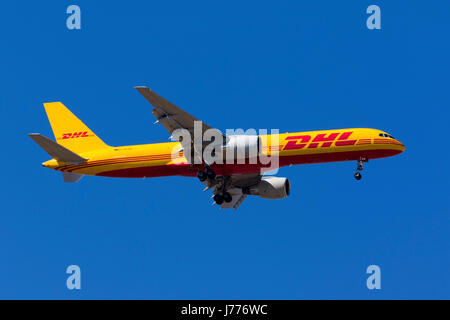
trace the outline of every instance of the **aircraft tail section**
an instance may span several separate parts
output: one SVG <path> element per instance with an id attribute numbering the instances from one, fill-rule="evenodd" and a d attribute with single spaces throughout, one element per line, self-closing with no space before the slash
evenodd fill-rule
<path id="1" fill-rule="evenodd" d="M 67 108 L 60 102 L 54 102 L 50 103 L 43 103 L 51 126 L 57 143 L 70 150 L 76 153 L 80 153 L 98 149 L 108 148 L 108 146 L 91 130 Z"/>

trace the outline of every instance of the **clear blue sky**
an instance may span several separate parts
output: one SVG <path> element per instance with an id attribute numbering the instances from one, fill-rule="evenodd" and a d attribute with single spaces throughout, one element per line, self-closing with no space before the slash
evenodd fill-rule
<path id="1" fill-rule="evenodd" d="M 0 298 L 108 298 L 193 299 L 450 298 L 450 224 L 448 152 L 450 24 L 450 5 L 448 1 L 292 1 L 160 2 L 154 1 L 70 1 L 18 2 L 3 2 L 0 17 L 1 42 L 0 61 L 2 160 L 0 231 Z M 77 184 L 64 184 L 59 173 L 40 167 L 49 157 L 26 136 L 31 131 L 53 137 L 42 103 L 60 100 L 111 146 L 169 141 L 167 131 L 154 123 L 150 105 L 132 87 L 144 84 L 216 128 L 276 128 L 283 132 L 353 127 L 370 127 L 388 131 L 406 145 L 406 152 L 394 158 L 370 161 L 359 183 L 353 177 L 355 162 L 297 166 L 281 169 L 279 175 L 289 177 L 293 188 L 290 198 L 274 201 L 249 197 L 237 212 L 221 211 L 211 205 L 210 195 L 196 179 L 173 177 L 141 180 L 86 177 Z M 82 12 L 82 30 L 70 32 L 66 27 L 66 7 L 78 3 Z M 66 266 L 78 264 L 82 271 L 82 291 L 66 290 Z M 376 292 L 366 289 L 366 267 L 372 264 L 380 265 L 382 289 Z M 373 3 L 381 6 L 382 30 L 366 29 L 366 8 Z"/>

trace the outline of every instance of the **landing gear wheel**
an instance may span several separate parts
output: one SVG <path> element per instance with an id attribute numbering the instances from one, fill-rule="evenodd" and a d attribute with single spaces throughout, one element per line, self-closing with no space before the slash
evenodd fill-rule
<path id="1" fill-rule="evenodd" d="M 360 172 L 358 171 L 354 173 L 354 176 L 356 180 L 361 180 L 362 176 Z"/>
<path id="2" fill-rule="evenodd" d="M 226 203 L 230 203 L 232 200 L 232 195 L 231 197 L 230 193 L 226 192 L 223 195 L 223 199 Z"/>
<path id="3" fill-rule="evenodd" d="M 207 173 L 203 171 L 199 171 L 197 175 L 198 179 L 202 182 L 206 180 L 208 176 L 207 177 Z"/>
<path id="4" fill-rule="evenodd" d="M 207 167 L 206 172 L 207 177 L 211 179 L 212 180 L 214 180 L 216 176 L 216 175 L 209 167 L 208 169 Z"/>
<path id="5" fill-rule="evenodd" d="M 220 205 L 223 204 L 224 200 L 224 197 L 222 195 L 218 194 L 215 194 L 213 198 L 216 204 Z"/>

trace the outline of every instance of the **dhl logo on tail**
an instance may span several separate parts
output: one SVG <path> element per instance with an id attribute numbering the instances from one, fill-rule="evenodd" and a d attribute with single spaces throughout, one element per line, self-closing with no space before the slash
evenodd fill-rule
<path id="1" fill-rule="evenodd" d="M 92 136 L 87 134 L 89 133 L 86 130 L 85 132 L 81 132 L 67 133 L 63 133 L 63 134 L 62 138 L 58 138 L 57 140 L 63 139 L 78 138 L 83 138 Z"/>

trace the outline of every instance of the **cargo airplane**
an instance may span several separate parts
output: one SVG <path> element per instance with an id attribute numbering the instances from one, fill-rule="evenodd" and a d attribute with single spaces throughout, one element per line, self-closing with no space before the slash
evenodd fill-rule
<path id="1" fill-rule="evenodd" d="M 194 156 L 200 154 L 205 146 L 203 142 L 198 149 L 193 144 L 188 155 L 185 151 L 188 142 L 178 141 L 163 143 L 114 147 L 106 144 L 60 102 L 51 102 L 44 105 L 56 142 L 40 134 L 33 133 L 28 135 L 53 158 L 43 163 L 44 167 L 50 168 L 61 172 L 65 182 L 76 182 L 85 175 L 130 178 L 143 178 L 167 176 L 177 176 L 196 177 L 207 186 L 205 190 L 212 189 L 214 203 L 224 208 L 237 208 L 248 195 L 255 195 L 270 199 L 279 199 L 287 197 L 290 192 L 290 181 L 286 178 L 263 175 L 267 170 L 274 170 L 260 161 L 245 163 L 219 163 L 193 162 Z M 226 136 L 202 122 L 202 132 L 209 129 L 218 132 L 223 138 L 222 150 L 227 150 L 239 142 L 247 147 L 255 144 L 259 155 L 278 156 L 278 167 L 303 164 L 345 161 L 357 161 L 357 167 L 353 177 L 360 181 L 364 161 L 393 156 L 405 151 L 405 146 L 388 133 L 375 129 L 359 128 L 301 132 L 270 135 L 269 139 L 263 139 L 259 136 L 232 135 Z M 146 87 L 135 87 L 154 108 L 152 112 L 156 119 L 156 123 L 160 123 L 172 134 L 179 128 L 193 134 L 194 123 L 199 121 L 191 115 L 171 103 Z"/>

